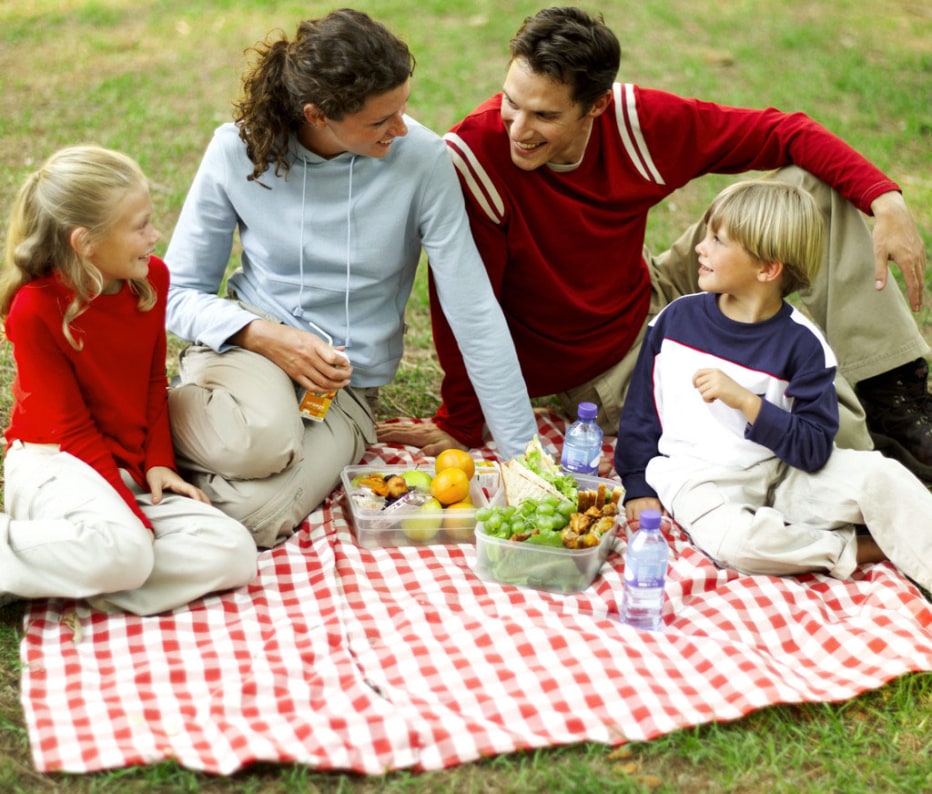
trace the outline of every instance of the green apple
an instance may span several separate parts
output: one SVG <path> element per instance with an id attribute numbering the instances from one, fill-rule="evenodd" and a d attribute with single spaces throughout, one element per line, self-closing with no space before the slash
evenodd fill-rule
<path id="1" fill-rule="evenodd" d="M 401 528 L 409 539 L 418 542 L 425 542 L 431 540 L 439 531 L 443 518 L 443 508 L 440 502 L 434 498 L 430 498 L 418 509 L 418 513 L 426 514 L 406 517 L 401 520 Z"/>
<path id="2" fill-rule="evenodd" d="M 419 469 L 405 471 L 401 475 L 408 487 L 423 491 L 429 493 L 432 481 L 432 476 L 427 471 Z"/>
<path id="3" fill-rule="evenodd" d="M 474 532 L 477 521 L 475 515 L 475 508 L 470 500 L 446 506 L 442 526 L 448 537 L 457 542 L 470 542 L 474 540 Z"/>

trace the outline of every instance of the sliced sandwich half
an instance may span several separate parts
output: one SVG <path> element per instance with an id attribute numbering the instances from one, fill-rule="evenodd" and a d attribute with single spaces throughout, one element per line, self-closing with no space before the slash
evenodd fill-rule
<path id="1" fill-rule="evenodd" d="M 539 500 L 544 496 L 551 495 L 576 503 L 577 495 L 577 483 L 573 476 L 562 471 L 552 458 L 543 448 L 536 434 L 526 447 L 525 453 L 501 465 L 501 474 L 507 505 L 517 505 L 522 501 L 529 498 Z"/>

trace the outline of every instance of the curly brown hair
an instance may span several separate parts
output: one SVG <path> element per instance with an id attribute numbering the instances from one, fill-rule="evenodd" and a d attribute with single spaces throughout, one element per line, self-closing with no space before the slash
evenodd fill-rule
<path id="1" fill-rule="evenodd" d="M 365 13 L 350 9 L 339 9 L 322 18 L 303 21 L 298 27 L 294 40 L 289 42 L 281 31 L 250 49 L 256 56 L 255 64 L 243 76 L 243 97 L 235 106 L 235 121 L 254 168 L 248 179 L 256 181 L 274 163 L 275 176 L 286 174 L 291 165 L 289 155 L 290 138 L 304 122 L 304 105 L 315 104 L 329 119 L 338 120 L 361 109 L 370 96 L 383 94 L 400 86 L 413 74 L 415 61 L 406 44 Z"/>

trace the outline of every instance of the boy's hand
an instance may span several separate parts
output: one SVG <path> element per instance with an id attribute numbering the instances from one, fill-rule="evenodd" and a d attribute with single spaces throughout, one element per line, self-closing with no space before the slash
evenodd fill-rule
<path id="1" fill-rule="evenodd" d="M 657 510 L 663 513 L 665 512 L 660 501 L 655 497 L 642 497 L 632 499 L 625 503 L 625 514 L 628 521 L 637 521 L 641 512 L 646 509 L 652 509 Z"/>
<path id="2" fill-rule="evenodd" d="M 696 370 L 692 382 L 705 402 L 709 403 L 719 400 L 734 409 L 741 411 L 750 423 L 754 423 L 760 411 L 761 403 L 761 398 L 736 382 L 719 369 L 713 368 Z"/>

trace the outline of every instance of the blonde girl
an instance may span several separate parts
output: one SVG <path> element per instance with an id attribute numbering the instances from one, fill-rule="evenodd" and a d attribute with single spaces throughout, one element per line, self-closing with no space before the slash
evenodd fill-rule
<path id="1" fill-rule="evenodd" d="M 136 162 L 122 154 L 95 146 L 74 146 L 59 151 L 26 180 L 16 199 L 7 236 L 4 271 L 0 277 L 0 322 L 17 364 L 4 464 L 6 513 L 0 514 L 0 599 L 51 597 L 87 598 L 95 608 L 153 614 L 178 607 L 207 593 L 246 584 L 256 572 L 256 544 L 243 526 L 211 506 L 203 493 L 176 473 L 167 406 L 165 305 L 169 279 L 166 266 L 153 252 L 160 235 L 151 222 L 152 207 L 147 181 Z"/>

